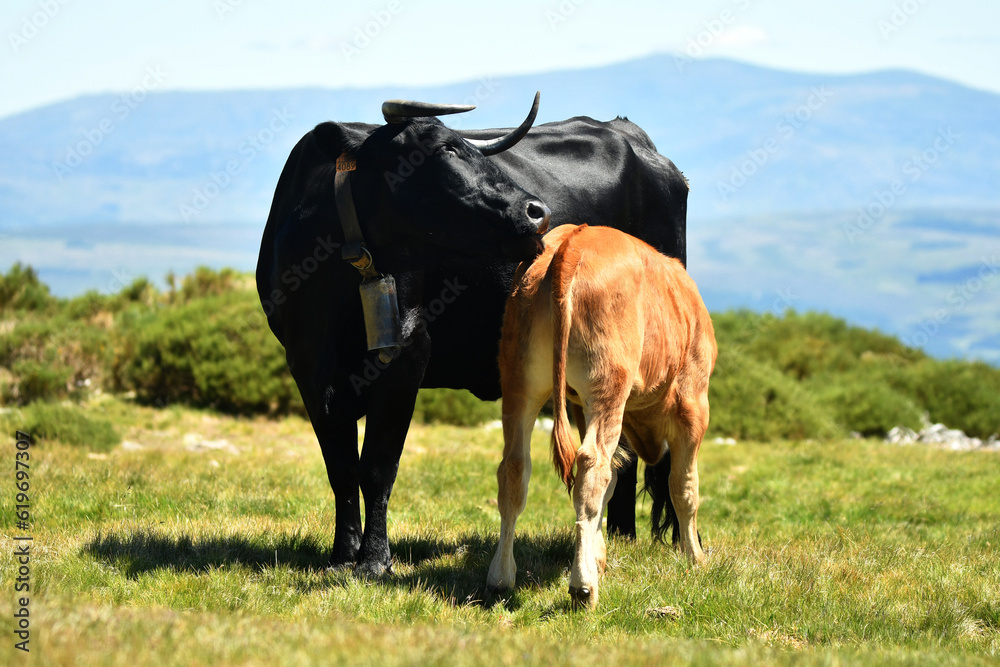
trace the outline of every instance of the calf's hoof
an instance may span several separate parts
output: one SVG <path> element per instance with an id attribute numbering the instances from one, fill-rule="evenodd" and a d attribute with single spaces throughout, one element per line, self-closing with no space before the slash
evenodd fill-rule
<path id="1" fill-rule="evenodd" d="M 587 586 L 579 586 L 581 587 L 569 586 L 569 593 L 571 600 L 571 605 L 574 610 L 585 609 L 593 609 L 597 603 L 597 591 Z"/>
<path id="2" fill-rule="evenodd" d="M 487 578 L 486 587 L 487 593 L 491 595 L 496 594 L 500 594 L 501 595 L 510 593 L 513 589 L 513 581 L 500 577 L 489 574 Z"/>
<path id="3" fill-rule="evenodd" d="M 501 584 L 496 586 L 488 585 L 485 590 L 487 598 L 491 599 L 498 598 L 509 598 L 513 592 L 513 587 Z"/>

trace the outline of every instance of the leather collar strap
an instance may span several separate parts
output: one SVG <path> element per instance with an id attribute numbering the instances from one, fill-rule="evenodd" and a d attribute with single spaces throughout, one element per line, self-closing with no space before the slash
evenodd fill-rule
<path id="1" fill-rule="evenodd" d="M 350 173 L 356 169 L 356 161 L 353 156 L 345 153 L 336 160 L 335 195 L 338 212 L 346 243 L 342 246 L 342 258 L 347 261 L 359 271 L 365 279 L 376 278 L 379 274 L 374 268 L 372 255 L 366 247 L 357 216 L 352 196 L 350 180 Z"/>

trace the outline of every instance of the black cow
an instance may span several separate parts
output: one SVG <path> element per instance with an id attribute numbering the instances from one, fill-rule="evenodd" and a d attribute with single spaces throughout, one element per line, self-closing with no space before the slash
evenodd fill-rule
<path id="1" fill-rule="evenodd" d="M 472 107 L 390 103 L 383 106 L 388 125 L 323 123 L 304 136 L 292 151 L 279 180 L 262 241 L 257 270 L 258 291 L 271 328 L 282 344 L 320 444 L 337 505 L 332 567 L 351 565 L 363 576 L 379 575 L 391 566 L 386 529 L 387 506 L 419 386 L 466 388 L 485 401 L 499 399 L 498 344 L 504 304 L 517 262 L 534 257 L 540 247 L 537 230 L 551 222 L 597 219 L 643 238 L 670 255 L 684 259 L 687 182 L 670 161 L 658 154 L 645 132 L 622 118 L 605 123 L 583 118 L 542 125 L 528 133 L 538 102 L 537 95 L 531 115 L 520 127 L 494 140 L 500 130 L 455 133 L 430 116 L 465 111 Z M 359 285 L 377 272 L 395 277 L 400 317 L 400 347 L 369 352 Z M 609 510 L 609 529 L 634 534 L 634 467 L 630 491 Z M 367 253 L 358 250 L 357 233 L 342 225 L 353 207 Z M 367 425 L 360 457 L 357 446 L 357 420 L 367 414 Z M 366 523 L 362 531 L 358 489 L 365 497 Z M 337 173 L 338 157 L 343 170 L 351 169 L 349 182 Z M 663 507 L 653 486 L 654 514 Z M 351 264 L 336 256 L 340 249 Z"/>

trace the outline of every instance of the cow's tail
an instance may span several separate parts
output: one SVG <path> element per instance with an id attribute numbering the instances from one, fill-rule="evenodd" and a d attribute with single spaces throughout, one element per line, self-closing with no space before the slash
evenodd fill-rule
<path id="1" fill-rule="evenodd" d="M 672 546 L 677 547 L 680 542 L 680 524 L 669 493 L 669 478 L 671 466 L 669 451 L 657 464 L 651 466 L 647 465 L 645 470 L 644 489 L 650 495 L 652 502 L 651 514 L 652 536 L 654 540 L 662 543 L 667 529 L 671 529 Z M 703 546 L 699 530 L 697 534 L 699 545 Z"/>
<path id="2" fill-rule="evenodd" d="M 644 484 L 644 491 L 648 493 L 652 501 L 651 514 L 651 530 L 653 539 L 662 543 L 667 529 L 671 528 L 672 542 L 676 546 L 680 540 L 679 528 L 679 521 L 669 493 L 669 478 L 671 466 L 670 453 L 666 452 L 659 462 L 654 465 L 647 465 L 645 469 Z"/>
<path id="3" fill-rule="evenodd" d="M 579 249 L 570 247 L 570 241 L 587 225 L 581 225 L 566 238 L 555 253 L 551 265 L 553 324 L 553 401 L 554 423 L 552 433 L 552 447 L 554 464 L 568 490 L 572 490 L 574 477 L 572 469 L 576 459 L 576 449 L 573 442 L 566 409 L 566 363 L 571 321 L 571 304 L 569 298 L 570 289 L 581 255 Z"/>

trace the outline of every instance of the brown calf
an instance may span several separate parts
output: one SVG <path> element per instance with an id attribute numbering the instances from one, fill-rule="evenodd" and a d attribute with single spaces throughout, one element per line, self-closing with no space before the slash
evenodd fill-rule
<path id="1" fill-rule="evenodd" d="M 498 504 L 502 522 L 500 541 L 487 578 L 490 589 L 505 589 L 514 586 L 516 567 L 512 553 L 516 520 L 524 508 L 531 470 L 530 437 L 538 412 L 551 394 L 556 408 L 552 442 L 555 466 L 572 492 L 577 516 L 575 553 L 569 587 L 573 605 L 596 606 L 598 598 L 598 580 L 606 565 L 606 549 L 600 522 L 617 477 L 611 462 L 622 432 L 633 450 L 650 466 L 670 451 L 669 493 L 680 523 L 680 548 L 698 563 L 704 559 L 695 521 L 699 500 L 697 454 L 709 420 L 708 388 L 717 353 L 712 322 L 694 283 L 678 260 L 666 257 L 642 241 L 612 228 L 562 225 L 544 236 L 545 251 L 531 263 L 521 263 L 504 316 L 500 358 L 504 452 L 498 471 Z M 579 452 L 574 446 L 565 409 L 566 395 L 573 403 L 582 405 L 588 425 Z M 578 466 L 575 482 L 571 467 Z"/>

